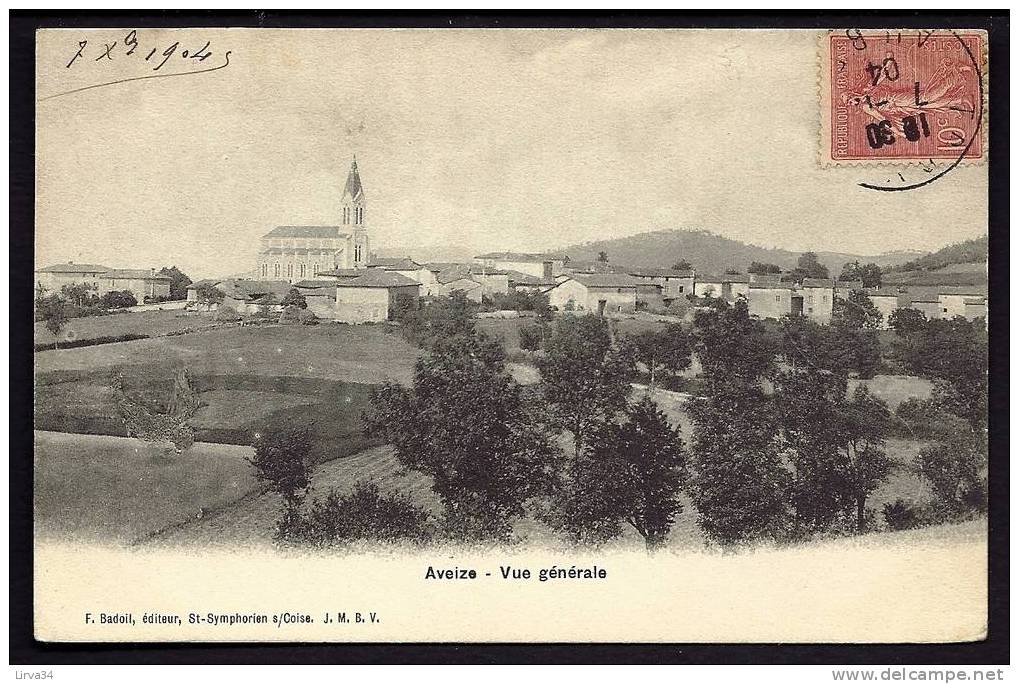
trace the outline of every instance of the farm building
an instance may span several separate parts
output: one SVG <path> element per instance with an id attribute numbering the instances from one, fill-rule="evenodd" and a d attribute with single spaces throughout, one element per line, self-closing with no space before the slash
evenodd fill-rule
<path id="1" fill-rule="evenodd" d="M 529 274 L 511 270 L 507 272 L 507 283 L 509 288 L 514 291 L 534 292 L 532 291 L 543 292 L 553 287 L 557 284 L 555 279 L 546 279 L 529 275 Z"/>
<path id="2" fill-rule="evenodd" d="M 319 279 L 317 280 L 307 280 L 298 282 L 293 286 L 304 296 L 308 310 L 320 319 L 331 320 L 335 319 L 336 285 L 336 279 Z"/>
<path id="3" fill-rule="evenodd" d="M 369 268 L 379 268 L 386 271 L 400 274 L 418 282 L 420 286 L 420 294 L 424 296 L 431 294 L 437 284 L 436 273 L 426 266 L 418 263 L 408 257 L 392 258 L 385 258 L 375 257 L 369 263 Z"/>
<path id="4" fill-rule="evenodd" d="M 47 291 L 57 292 L 65 285 L 84 284 L 98 290 L 101 276 L 112 269 L 106 266 L 95 264 L 77 264 L 71 262 L 63 264 L 56 264 L 37 269 L 35 273 L 36 287 L 40 287 Z"/>
<path id="5" fill-rule="evenodd" d="M 848 299 L 851 292 L 864 289 L 862 281 L 840 281 L 835 282 L 835 295 L 842 299 Z"/>
<path id="6" fill-rule="evenodd" d="M 891 315 L 899 306 L 899 299 L 900 293 L 897 289 L 889 288 L 875 288 L 866 291 L 869 300 L 882 315 L 883 319 L 882 327 L 887 328 L 889 319 Z"/>
<path id="7" fill-rule="evenodd" d="M 970 319 L 986 316 L 986 304 L 987 290 L 986 286 L 945 286 L 938 289 L 938 298 L 941 309 L 940 316 L 944 318 L 952 318 L 960 316 Z"/>
<path id="8" fill-rule="evenodd" d="M 194 283 L 187 288 L 187 300 L 191 306 L 198 306 L 198 290 L 205 286 L 212 286 L 224 293 L 224 300 L 218 305 L 213 305 L 208 308 L 228 307 L 242 314 L 250 314 L 262 311 L 281 311 L 282 302 L 292 286 L 284 281 L 260 281 L 240 279 L 208 279 Z"/>
<path id="9" fill-rule="evenodd" d="M 730 302 L 734 301 L 741 296 L 745 298 L 749 296 L 750 280 L 748 276 L 741 274 L 725 274 L 723 275 L 712 275 L 696 276 L 694 284 L 694 294 L 698 297 L 720 297 Z"/>
<path id="10" fill-rule="evenodd" d="M 660 285 L 660 294 L 663 299 L 668 300 L 686 296 L 694 293 L 695 275 L 693 271 L 687 271 L 660 268 L 628 269 L 628 274 L 639 279 L 642 283 Z"/>
<path id="11" fill-rule="evenodd" d="M 548 291 L 550 305 L 560 311 L 575 311 L 603 315 L 607 313 L 630 313 L 636 310 L 638 280 L 626 274 L 575 274 L 570 276 L 563 277 L 557 285 Z"/>
<path id="12" fill-rule="evenodd" d="M 800 285 L 799 293 L 803 299 L 803 315 L 820 324 L 827 324 L 831 322 L 835 292 L 835 287 L 833 281 L 829 279 L 804 278 Z"/>
<path id="13" fill-rule="evenodd" d="M 567 262 L 567 258 L 561 255 L 520 253 L 514 252 L 492 252 L 474 256 L 475 263 L 499 270 L 509 271 L 510 270 L 522 272 L 538 278 L 549 279 L 562 273 Z"/>
<path id="14" fill-rule="evenodd" d="M 382 322 L 390 319 L 397 307 L 416 304 L 419 297 L 420 286 L 418 282 L 400 274 L 385 271 L 381 269 L 369 269 L 357 277 L 337 279 L 335 283 L 336 291 L 335 308 L 333 320 L 346 323 Z"/>
<path id="15" fill-rule="evenodd" d="M 803 313 L 803 297 L 795 291 L 794 283 L 783 283 L 778 278 L 749 283 L 748 308 L 750 315 L 762 319 L 778 319 L 786 315 Z"/>

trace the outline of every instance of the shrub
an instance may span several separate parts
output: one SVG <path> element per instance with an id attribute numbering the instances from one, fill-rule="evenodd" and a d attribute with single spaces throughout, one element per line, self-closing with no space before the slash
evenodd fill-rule
<path id="1" fill-rule="evenodd" d="M 302 309 L 298 311 L 297 316 L 298 322 L 303 325 L 317 325 L 319 322 L 318 318 L 309 309 Z"/>
<path id="2" fill-rule="evenodd" d="M 521 349 L 528 351 L 538 351 L 543 347 L 543 343 L 546 332 L 546 326 L 539 323 L 521 326 L 519 330 L 519 345 Z"/>
<path id="3" fill-rule="evenodd" d="M 307 309 L 307 303 L 305 298 L 296 287 L 292 287 L 282 301 L 281 304 L 288 307 L 292 306 L 301 309 Z"/>
<path id="4" fill-rule="evenodd" d="M 292 304 L 286 306 L 280 314 L 279 323 L 285 325 L 293 325 L 301 323 L 299 313 L 307 310 Z"/>
<path id="5" fill-rule="evenodd" d="M 382 493 L 376 483 L 370 480 L 356 482 L 351 493 L 342 496 L 333 488 L 324 499 L 313 501 L 307 513 L 286 510 L 279 524 L 280 535 L 285 541 L 322 546 L 339 545 L 357 541 L 388 543 L 403 541 L 423 542 L 431 537 L 428 513 L 402 493 Z"/>
<path id="6" fill-rule="evenodd" d="M 893 503 L 886 503 L 883 507 L 883 516 L 886 523 L 891 530 L 905 530 L 920 527 L 923 523 L 923 512 L 921 508 L 913 503 L 899 498 Z"/>
<path id="7" fill-rule="evenodd" d="M 228 306 L 221 305 L 217 310 L 214 316 L 214 320 L 221 322 L 236 322 L 242 320 L 241 315 L 234 309 Z"/>
<path id="8" fill-rule="evenodd" d="M 99 306 L 103 308 L 110 309 L 126 308 L 138 305 L 136 297 L 128 290 L 122 291 L 110 291 L 102 295 L 99 299 Z"/>
<path id="9" fill-rule="evenodd" d="M 104 336 L 93 338 L 71 340 L 60 343 L 34 344 L 34 351 L 38 352 L 56 349 L 65 349 L 106 344 L 136 340 L 141 339 L 148 339 L 148 335 L 128 333 L 120 336 Z"/>

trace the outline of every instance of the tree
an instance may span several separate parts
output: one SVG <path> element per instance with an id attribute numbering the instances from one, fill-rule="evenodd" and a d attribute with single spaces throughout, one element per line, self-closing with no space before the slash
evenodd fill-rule
<path id="1" fill-rule="evenodd" d="M 804 278 L 813 278 L 826 279 L 830 278 L 828 268 L 819 262 L 817 254 L 811 251 L 803 253 L 798 259 L 796 268 L 791 271 L 791 275 L 798 281 Z"/>
<path id="2" fill-rule="evenodd" d="M 194 443 L 195 431 L 189 422 L 197 412 L 200 406 L 199 396 L 186 369 L 182 369 L 177 372 L 166 412 L 156 411 L 128 396 L 124 388 L 123 377 L 118 375 L 113 388 L 119 413 L 129 435 L 152 443 L 170 443 L 178 454 L 182 453 Z"/>
<path id="3" fill-rule="evenodd" d="M 607 263 L 609 260 L 608 253 L 605 251 L 598 251 L 597 261 L 604 263 Z"/>
<path id="4" fill-rule="evenodd" d="M 66 309 L 66 302 L 58 295 L 54 294 L 39 298 L 36 302 L 36 317 L 43 321 L 46 328 L 56 339 L 55 345 L 59 348 L 59 336 L 68 320 Z"/>
<path id="5" fill-rule="evenodd" d="M 629 380 L 632 367 L 631 359 L 613 344 L 606 320 L 594 315 L 566 316 L 558 320 L 545 344 L 545 357 L 538 360 L 542 391 L 553 418 L 560 427 L 571 432 L 574 440 L 574 456 L 579 457 L 587 438 L 594 427 L 615 415 L 625 403 L 630 391 Z"/>
<path id="6" fill-rule="evenodd" d="M 689 271 L 693 269 L 693 265 L 689 261 L 685 259 L 681 259 L 672 265 L 672 270 L 685 271 Z"/>
<path id="7" fill-rule="evenodd" d="M 882 270 L 877 264 L 871 263 L 861 265 L 857 259 L 856 261 L 845 263 L 839 278 L 840 281 L 861 281 L 864 288 L 871 288 L 880 287 L 882 283 Z"/>
<path id="8" fill-rule="evenodd" d="M 952 435 L 948 439 L 922 449 L 913 462 L 914 469 L 918 476 L 928 484 L 933 494 L 933 519 L 943 521 L 964 519 L 974 513 L 983 514 L 987 509 L 987 492 L 986 479 L 987 457 L 986 444 L 981 437 L 967 430 Z"/>
<path id="9" fill-rule="evenodd" d="M 786 499 L 789 477 L 780 457 L 777 438 L 777 427 L 770 401 L 761 389 L 745 386 L 709 383 L 707 396 L 689 401 L 686 406 L 694 424 L 691 447 L 691 473 L 689 489 L 697 514 L 699 527 L 709 540 L 725 546 L 742 544 L 764 538 L 777 539 L 784 536 L 788 518 Z"/>
<path id="10" fill-rule="evenodd" d="M 256 478 L 268 484 L 272 490 L 282 496 L 284 504 L 288 512 L 284 518 L 294 516 L 310 484 L 310 470 L 311 438 L 308 429 L 303 426 L 292 425 L 276 429 L 266 430 L 256 436 L 254 443 L 255 454 L 253 458 L 245 459 L 254 467 Z"/>
<path id="11" fill-rule="evenodd" d="M 479 333 L 438 339 L 417 364 L 411 389 L 389 383 L 376 390 L 364 415 L 365 433 L 384 437 L 394 444 L 397 458 L 403 466 L 429 474 L 444 507 L 443 526 L 448 536 L 461 541 L 508 539 L 512 531 L 511 518 L 522 515 L 524 501 L 546 491 L 555 474 L 555 451 L 546 427 L 525 404 L 520 386 L 508 374 L 501 345 Z"/>
<path id="12" fill-rule="evenodd" d="M 895 332 L 897 337 L 901 339 L 908 339 L 921 332 L 925 329 L 927 321 L 926 316 L 920 311 L 914 308 L 905 307 L 901 307 L 894 310 L 890 315 L 888 320 L 888 324 Z"/>
<path id="13" fill-rule="evenodd" d="M 169 296 L 171 300 L 184 300 L 187 296 L 187 289 L 193 282 L 190 277 L 184 273 L 174 265 L 170 267 L 163 267 L 157 274 L 169 276 L 171 280 L 169 291 Z"/>
<path id="14" fill-rule="evenodd" d="M 852 290 L 847 298 L 836 297 L 833 304 L 832 325 L 852 329 L 877 329 L 881 327 L 884 318 L 865 292 L 860 290 Z"/>
<path id="15" fill-rule="evenodd" d="M 125 290 L 123 291 L 110 291 L 103 294 L 99 299 L 99 305 L 105 309 L 116 309 L 127 308 L 138 305 L 137 299 L 131 291 Z"/>
<path id="16" fill-rule="evenodd" d="M 421 308 L 401 311 L 402 334 L 410 342 L 426 349 L 441 341 L 456 337 L 471 337 L 475 331 L 475 321 L 474 317 L 476 306 L 463 292 L 456 290 L 448 297 L 437 300 Z"/>
<path id="17" fill-rule="evenodd" d="M 649 397 L 645 398 L 628 408 L 625 421 L 620 424 L 609 423 L 593 447 L 592 460 L 611 464 L 608 469 L 613 477 L 605 482 L 614 515 L 626 522 L 642 536 L 649 551 L 654 551 L 664 543 L 675 519 L 683 510 L 678 495 L 685 479 L 685 456 L 679 432 L 671 427 L 666 417 Z"/>
<path id="18" fill-rule="evenodd" d="M 294 306 L 300 309 L 307 309 L 307 302 L 303 294 L 295 287 L 291 287 L 281 303 L 284 307 L 289 306 Z"/>
<path id="19" fill-rule="evenodd" d="M 703 368 L 704 395 L 685 404 L 694 424 L 692 435 L 690 493 L 698 512 L 698 523 L 707 538 L 722 545 L 733 545 L 763 538 L 778 538 L 784 533 L 788 514 L 785 500 L 788 478 L 779 453 L 778 430 L 772 399 L 764 392 L 762 380 L 772 374 L 776 348 L 761 322 L 750 318 L 746 303 L 738 300 L 734 306 L 700 311 L 695 315 L 696 352 Z"/>
<path id="20" fill-rule="evenodd" d="M 776 351 L 775 343 L 769 338 L 763 323 L 750 317 L 747 302 L 739 299 L 734 305 L 700 310 L 695 314 L 694 326 L 697 355 L 703 369 L 703 374 L 707 381 L 725 384 L 730 383 L 752 386 L 758 385 L 761 378 L 768 374 L 772 367 Z"/>
<path id="21" fill-rule="evenodd" d="M 776 264 L 754 261 L 753 260 L 747 270 L 751 274 L 763 275 L 770 274 L 778 274 L 782 273 L 782 268 Z"/>
<path id="22" fill-rule="evenodd" d="M 629 337 L 626 342 L 637 362 L 643 364 L 649 374 L 649 386 L 654 389 L 656 381 L 656 376 L 663 372 L 673 377 L 690 367 L 693 339 L 689 332 L 681 324 L 669 324 L 659 329 L 650 329 Z"/>
<path id="23" fill-rule="evenodd" d="M 856 388 L 848 401 L 839 403 L 832 433 L 847 461 L 846 493 L 855 504 L 857 533 L 863 533 L 866 528 L 866 501 L 895 468 L 895 463 L 884 452 L 885 436 L 889 428 L 890 415 L 886 404 L 870 394 L 866 386 L 861 385 Z"/>
<path id="24" fill-rule="evenodd" d="M 95 288 L 85 283 L 70 283 L 62 286 L 61 291 L 62 297 L 79 309 L 85 308 L 93 304 L 98 298 Z"/>
<path id="25" fill-rule="evenodd" d="M 205 306 L 217 305 L 222 303 L 225 298 L 225 293 L 210 283 L 200 283 L 196 288 L 196 297 L 198 302 Z"/>

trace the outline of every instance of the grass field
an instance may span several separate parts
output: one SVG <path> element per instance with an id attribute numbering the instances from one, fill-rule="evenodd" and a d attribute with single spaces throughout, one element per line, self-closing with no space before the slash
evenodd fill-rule
<path id="1" fill-rule="evenodd" d="M 107 336 L 113 337 L 129 334 L 138 334 L 152 337 L 161 336 L 189 329 L 194 330 L 206 329 L 222 324 L 215 321 L 212 313 L 186 313 L 180 310 L 162 310 L 158 311 L 123 312 L 102 316 L 92 316 L 69 319 L 59 336 L 55 336 L 46 329 L 44 322 L 36 322 L 34 328 L 34 343 L 40 344 L 97 338 Z"/>
<path id="2" fill-rule="evenodd" d="M 197 517 L 205 511 L 232 503 L 258 489 L 245 458 L 252 451 L 248 448 L 229 445 L 197 443 L 183 455 L 175 455 L 167 448 L 132 439 L 87 435 L 74 435 L 36 431 L 34 442 L 34 515 L 36 534 L 42 538 L 128 543 L 156 530 Z"/>

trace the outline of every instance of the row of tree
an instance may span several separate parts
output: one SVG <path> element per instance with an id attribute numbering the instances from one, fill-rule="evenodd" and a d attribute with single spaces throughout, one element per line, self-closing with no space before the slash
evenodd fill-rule
<path id="1" fill-rule="evenodd" d="M 660 547 L 682 509 L 680 491 L 686 491 L 696 508 L 698 526 L 709 540 L 725 546 L 763 539 L 797 539 L 816 534 L 861 532 L 876 524 L 867 503 L 873 492 L 899 465 L 884 453 L 885 439 L 903 423 L 862 386 L 850 392 L 845 353 L 834 342 L 841 332 L 797 318 L 786 319 L 779 341 L 739 303 L 698 311 L 692 332 L 679 327 L 629 337 L 613 336 L 605 320 L 594 316 L 561 318 L 552 327 L 539 364 L 541 383 L 532 387 L 519 386 L 507 372 L 502 345 L 475 331 L 469 310 L 453 299 L 442 316 L 432 312 L 424 357 L 418 362 L 412 386 L 387 385 L 378 389 L 365 416 L 366 432 L 391 442 L 402 465 L 430 476 L 443 513 L 428 526 L 429 515 L 406 500 L 392 501 L 370 488 L 355 494 L 362 504 L 373 495 L 378 513 L 410 515 L 413 525 L 385 519 L 368 526 L 397 538 L 418 539 L 438 533 L 456 541 L 511 540 L 514 519 L 531 514 L 576 544 L 602 543 L 630 527 L 643 537 L 649 549 Z M 688 367 L 693 353 L 702 365 L 703 391 L 685 406 L 694 423 L 688 446 L 649 394 L 633 399 L 630 383 L 638 363 L 651 375 L 677 373 Z M 339 492 L 324 501 L 305 502 L 306 477 L 283 493 L 287 505 L 280 524 L 280 538 L 318 543 L 349 541 L 327 512 L 345 510 Z M 951 500 L 937 520 L 979 512 L 979 477 L 958 460 L 939 471 L 947 445 L 922 453 L 915 466 L 940 499 Z"/>

